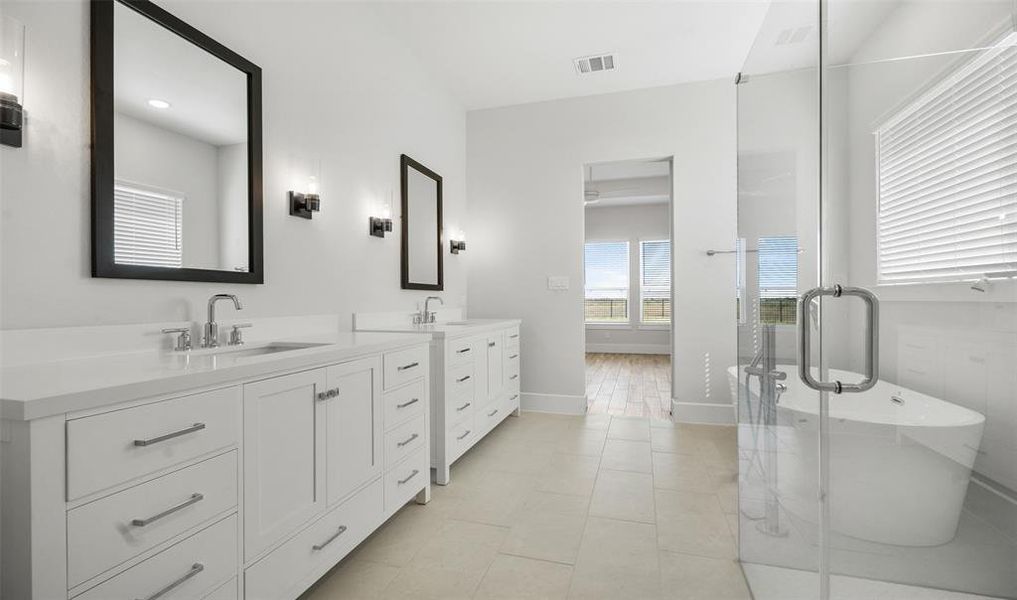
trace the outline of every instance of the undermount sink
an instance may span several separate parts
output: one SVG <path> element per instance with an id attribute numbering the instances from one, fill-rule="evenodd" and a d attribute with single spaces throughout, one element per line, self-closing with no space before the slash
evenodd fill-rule
<path id="1" fill-rule="evenodd" d="M 225 355 L 236 358 L 243 358 L 254 357 L 319 347 L 327 344 L 322 343 L 268 342 L 268 343 L 245 346 L 223 346 L 216 348 L 197 349 L 183 353 L 192 356 L 203 356 L 210 355 L 214 356 Z"/>

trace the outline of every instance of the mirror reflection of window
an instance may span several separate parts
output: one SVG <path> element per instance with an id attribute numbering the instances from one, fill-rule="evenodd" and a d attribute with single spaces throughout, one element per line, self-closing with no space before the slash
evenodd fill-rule
<path id="1" fill-rule="evenodd" d="M 116 263 L 248 272 L 248 176 L 247 79 L 244 73 L 123 4 L 114 3 L 114 173 L 117 182 L 130 182 L 140 189 L 172 190 L 186 205 L 178 223 L 180 254 L 176 261 L 126 262 L 130 253 L 120 252 L 123 237 L 116 240 L 115 256 Z M 118 220 L 126 212 L 114 210 L 115 231 L 129 231 L 135 226 Z"/>
<path id="2" fill-rule="evenodd" d="M 184 196 L 175 192 L 146 189 L 117 180 L 114 187 L 114 253 L 116 262 L 120 264 L 178 268 L 182 267 L 183 247 L 182 230 L 184 203 Z"/>

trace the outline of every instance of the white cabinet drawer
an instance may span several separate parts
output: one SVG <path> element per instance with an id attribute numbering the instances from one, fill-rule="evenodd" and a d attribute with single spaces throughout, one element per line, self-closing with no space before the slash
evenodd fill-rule
<path id="1" fill-rule="evenodd" d="M 427 403 L 427 393 L 424 380 L 420 379 L 414 382 L 385 394 L 384 399 L 385 429 L 389 429 L 414 417 L 424 413 Z"/>
<path id="2" fill-rule="evenodd" d="M 521 404 L 519 391 L 510 391 L 506 400 L 506 405 L 509 412 L 511 412 L 519 409 Z"/>
<path id="3" fill-rule="evenodd" d="M 227 453 L 73 509 L 67 513 L 67 553 L 68 585 L 72 587 L 198 525 L 211 518 L 237 506 L 237 452 L 232 451 Z"/>
<path id="4" fill-rule="evenodd" d="M 449 429 L 446 439 L 449 449 L 449 453 L 453 460 L 462 455 L 462 453 L 472 446 L 477 437 L 477 433 L 475 423 L 475 414 L 469 418 L 463 420 Z"/>
<path id="5" fill-rule="evenodd" d="M 448 342 L 448 350 L 447 363 L 453 366 L 463 364 L 472 364 L 477 350 L 476 344 L 477 340 L 474 338 L 464 338 L 452 340 Z"/>
<path id="6" fill-rule="evenodd" d="M 411 454 L 416 450 L 424 445 L 427 437 L 425 416 L 421 415 L 419 417 L 401 425 L 385 434 L 385 468 L 387 469 Z"/>
<path id="7" fill-rule="evenodd" d="M 68 421 L 67 426 L 67 479 L 68 499 L 74 499 L 183 462 L 223 447 L 238 443 L 240 427 L 240 387 L 231 387 Z"/>
<path id="8" fill-rule="evenodd" d="M 386 513 L 390 514 L 405 504 L 430 481 L 430 470 L 427 449 L 421 448 L 407 459 L 390 470 L 385 476 L 385 503 Z"/>
<path id="9" fill-rule="evenodd" d="M 428 349 L 425 345 L 405 350 L 384 354 L 384 389 L 388 390 L 399 386 L 419 377 L 423 377 L 427 369 L 427 355 Z"/>
<path id="10" fill-rule="evenodd" d="M 234 514 L 220 521 L 76 597 L 76 600 L 144 599 L 158 595 L 160 591 L 167 590 L 158 598 L 168 600 L 197 600 L 205 597 L 235 576 L 237 560 L 237 534 L 238 520 Z"/>
<path id="11" fill-rule="evenodd" d="M 474 397 L 475 379 L 474 367 L 472 362 L 450 368 L 448 372 L 448 377 L 446 381 L 447 396 L 450 398 L 461 398 L 470 399 Z"/>
<path id="12" fill-rule="evenodd" d="M 520 336 L 518 326 L 505 331 L 505 349 L 511 351 L 519 351 L 520 342 Z"/>
<path id="13" fill-rule="evenodd" d="M 475 401 L 472 397 L 462 398 L 453 398 L 449 397 L 446 402 L 446 423 L 454 424 L 458 423 L 467 418 L 472 416 L 475 410 Z"/>
<path id="14" fill-rule="evenodd" d="M 372 532 L 383 520 L 383 482 L 378 479 L 284 543 L 245 571 L 245 597 L 249 600 L 272 600 L 284 598 L 294 598 L 304 590 L 300 589 L 309 577 L 319 575 L 337 562 Z"/>
<path id="15" fill-rule="evenodd" d="M 507 408 L 508 403 L 506 398 L 498 402 L 492 403 L 479 411 L 476 418 L 477 429 L 480 436 L 485 435 L 500 423 L 509 412 Z"/>
<path id="16" fill-rule="evenodd" d="M 238 596 L 238 580 L 236 576 L 207 596 L 202 600 L 237 600 Z"/>

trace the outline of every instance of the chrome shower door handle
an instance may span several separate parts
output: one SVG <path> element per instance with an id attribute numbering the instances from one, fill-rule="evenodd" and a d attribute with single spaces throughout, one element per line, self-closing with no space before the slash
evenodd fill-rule
<path id="1" fill-rule="evenodd" d="M 835 285 L 827 287 L 817 287 L 806 292 L 800 297 L 798 307 L 798 367 L 800 379 L 809 387 L 816 390 L 837 393 L 856 393 L 866 391 L 875 386 L 879 377 L 879 301 L 874 293 L 864 288 Z M 865 371 L 863 381 L 856 383 L 844 383 L 836 380 L 831 382 L 821 381 L 814 378 L 811 371 L 811 331 L 809 325 L 810 314 L 809 307 L 813 301 L 822 296 L 830 296 L 836 298 L 844 296 L 854 296 L 860 298 L 865 303 L 867 323 L 865 335 Z"/>

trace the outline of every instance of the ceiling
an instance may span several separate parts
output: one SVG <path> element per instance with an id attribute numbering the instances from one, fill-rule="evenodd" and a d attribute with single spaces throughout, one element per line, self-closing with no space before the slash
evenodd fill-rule
<path id="1" fill-rule="evenodd" d="M 402 41 L 468 110 L 622 91 L 687 82 L 731 78 L 739 71 L 767 10 L 768 0 L 674 0 L 666 2 L 610 1 L 462 1 L 434 2 L 383 2 L 376 5 L 395 37 Z M 577 76 L 574 58 L 603 53 L 616 53 L 616 69 Z"/>
<path id="2" fill-rule="evenodd" d="M 160 127 L 218 146 L 245 142 L 247 137 L 247 79 L 246 74 L 119 3 L 114 3 L 115 32 L 114 49 L 114 95 L 116 111 Z M 170 108 L 158 109 L 147 104 L 151 98 L 170 102 Z"/>
<path id="3" fill-rule="evenodd" d="M 665 204 L 669 202 L 671 185 L 669 160 L 639 160 L 592 164 L 585 167 L 585 207 L 589 209 L 652 204 Z"/>

